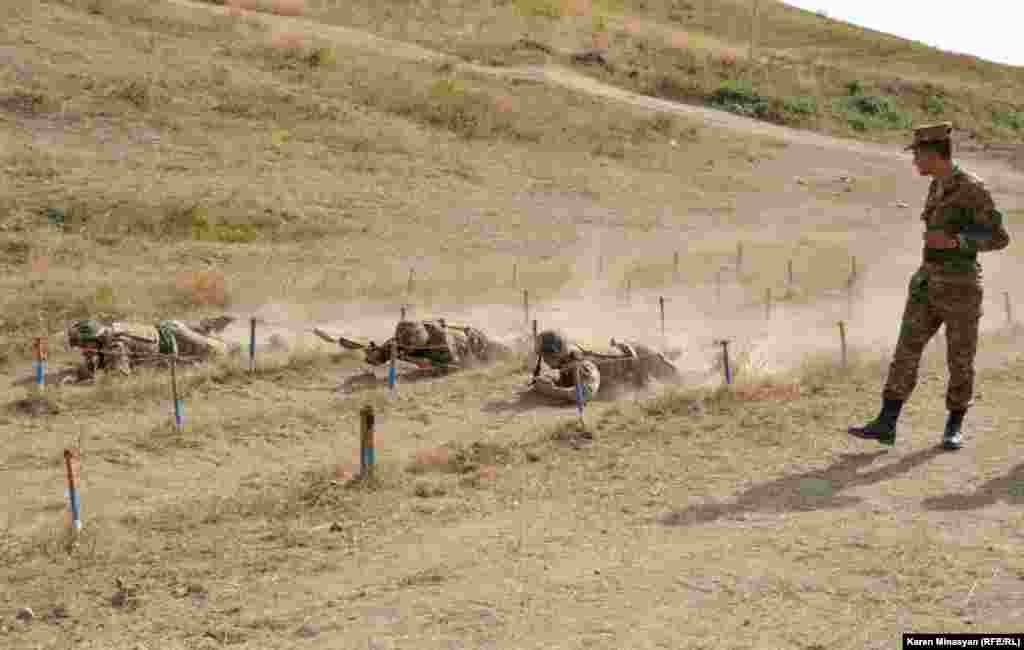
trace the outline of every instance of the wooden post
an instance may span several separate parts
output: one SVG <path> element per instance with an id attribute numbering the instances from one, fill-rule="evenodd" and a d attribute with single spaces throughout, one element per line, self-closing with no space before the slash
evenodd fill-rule
<path id="1" fill-rule="evenodd" d="M 575 363 L 574 368 L 574 378 L 577 409 L 581 431 L 585 430 L 584 409 L 583 391 L 581 383 L 580 363 Z"/>
<path id="2" fill-rule="evenodd" d="M 765 292 L 765 314 L 766 320 L 770 320 L 771 316 L 771 306 L 772 308 L 771 299 L 771 289 L 766 287 Z"/>
<path id="3" fill-rule="evenodd" d="M 183 416 L 182 411 L 182 404 L 179 396 L 176 375 L 176 364 L 177 358 L 176 355 L 171 357 L 171 373 L 172 395 L 174 402 L 175 425 L 178 432 L 182 431 Z"/>
<path id="4" fill-rule="evenodd" d="M 1012 306 L 1011 301 L 1010 294 L 1007 290 L 1004 294 L 1004 298 L 1006 317 L 1007 325 L 1009 328 L 1013 328 L 1014 324 L 1012 313 Z"/>
<path id="5" fill-rule="evenodd" d="M 402 322 L 406 321 L 406 307 L 403 305 L 400 309 L 400 318 Z"/>
<path id="6" fill-rule="evenodd" d="M 360 410 L 361 420 L 361 436 L 360 445 L 361 449 L 360 460 L 360 473 L 359 478 L 364 480 L 373 478 L 375 462 L 375 414 L 372 404 L 367 404 Z"/>
<path id="7" fill-rule="evenodd" d="M 529 303 L 529 294 L 528 289 L 523 289 L 523 299 L 524 321 L 525 324 L 529 324 L 530 320 Z"/>
<path id="8" fill-rule="evenodd" d="M 661 335 L 664 343 L 665 335 L 665 301 L 663 296 L 660 296 L 659 299 L 660 317 L 661 331 Z"/>
<path id="9" fill-rule="evenodd" d="M 729 340 L 721 340 L 716 342 L 723 346 L 723 367 L 726 385 L 731 385 L 731 371 L 728 350 Z"/>
<path id="10" fill-rule="evenodd" d="M 678 251 L 673 254 L 673 277 L 674 281 L 679 282 L 679 268 L 680 256 Z"/>
<path id="11" fill-rule="evenodd" d="M 792 259 L 789 259 L 787 267 L 787 287 L 792 288 L 794 281 L 793 263 Z"/>
<path id="12" fill-rule="evenodd" d="M 841 351 L 841 363 L 843 369 L 847 368 L 848 359 L 847 354 L 845 322 L 841 320 L 838 323 L 840 335 Z"/>
<path id="13" fill-rule="evenodd" d="M 518 274 L 517 263 L 515 262 L 513 263 L 512 276 L 512 281 L 513 285 L 517 284 L 518 280 Z"/>
<path id="14" fill-rule="evenodd" d="M 42 397 L 45 391 L 45 379 L 48 354 L 48 345 L 46 337 L 33 337 L 33 352 L 36 389 L 39 397 Z"/>
<path id="15" fill-rule="evenodd" d="M 68 489 L 68 496 L 71 514 L 72 531 L 76 534 L 81 530 L 82 526 L 80 508 L 80 502 L 79 487 L 76 481 L 76 472 L 73 466 L 74 454 L 71 449 L 64 449 L 64 456 Z"/>
<path id="16" fill-rule="evenodd" d="M 252 317 L 250 320 L 250 342 L 249 346 L 250 350 L 250 373 L 255 373 L 255 365 L 256 347 L 255 343 L 256 339 L 256 318 Z"/>
<path id="17" fill-rule="evenodd" d="M 414 279 L 415 267 L 410 268 L 409 275 L 407 283 L 407 296 L 411 297 L 413 291 L 414 283 Z"/>
<path id="18" fill-rule="evenodd" d="M 396 339 L 392 339 L 391 346 L 391 355 L 388 376 L 389 387 L 394 395 L 397 390 L 397 371 L 396 364 L 398 353 L 398 345 Z"/>
<path id="19" fill-rule="evenodd" d="M 536 352 L 538 331 L 538 323 L 535 318 L 532 322 L 532 333 L 533 337 L 530 343 L 529 351 L 530 350 L 534 352 L 527 354 L 528 364 L 534 364 L 538 361 L 532 357 L 540 354 Z"/>

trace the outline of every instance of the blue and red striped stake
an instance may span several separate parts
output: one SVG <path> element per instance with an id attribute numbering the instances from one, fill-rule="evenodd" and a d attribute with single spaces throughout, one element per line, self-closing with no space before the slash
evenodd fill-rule
<path id="1" fill-rule="evenodd" d="M 391 346 L 391 353 L 390 364 L 388 374 L 388 382 L 389 388 L 394 392 L 397 388 L 397 376 L 396 369 L 397 347 L 397 342 L 393 340 Z"/>
<path id="2" fill-rule="evenodd" d="M 74 531 L 80 531 L 82 526 L 81 521 L 79 492 L 75 480 L 75 473 L 73 467 L 73 452 L 69 449 L 64 449 L 64 455 L 68 485 L 67 493 L 71 507 L 72 525 Z"/>
<path id="3" fill-rule="evenodd" d="M 366 404 L 361 411 L 361 422 L 362 426 L 361 431 L 360 478 L 367 479 L 372 477 L 375 460 L 375 443 L 374 439 L 375 427 L 375 415 L 372 405 Z"/>
<path id="4" fill-rule="evenodd" d="M 182 403 L 179 398 L 176 377 L 176 357 L 171 357 L 171 364 L 172 394 L 174 402 L 174 406 L 175 422 L 177 430 L 180 433 L 182 429 L 183 418 L 182 409 Z"/>
<path id="5" fill-rule="evenodd" d="M 42 337 L 35 337 L 33 340 L 34 366 L 37 387 L 41 396 L 43 392 L 45 387 L 45 378 L 47 363 L 47 350 L 46 339 Z"/>
<path id="6" fill-rule="evenodd" d="M 581 375 L 579 365 L 577 364 L 574 370 L 575 378 L 575 388 L 577 408 L 581 426 L 584 426 L 583 411 L 584 407 L 583 390 L 581 383 Z"/>

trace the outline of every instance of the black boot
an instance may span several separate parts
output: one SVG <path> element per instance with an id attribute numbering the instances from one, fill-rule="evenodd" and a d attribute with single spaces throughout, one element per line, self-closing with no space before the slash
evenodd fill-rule
<path id="1" fill-rule="evenodd" d="M 863 426 L 855 426 L 848 429 L 850 434 L 863 439 L 876 440 L 881 444 L 892 446 L 895 442 L 896 426 L 903 404 L 903 400 L 893 400 L 885 399 L 879 414 L 874 420 Z"/>
<path id="2" fill-rule="evenodd" d="M 962 448 L 962 435 L 961 430 L 963 419 L 967 410 L 959 410 L 957 411 L 950 411 L 948 416 L 942 441 L 942 445 L 945 449 L 954 450 Z"/>

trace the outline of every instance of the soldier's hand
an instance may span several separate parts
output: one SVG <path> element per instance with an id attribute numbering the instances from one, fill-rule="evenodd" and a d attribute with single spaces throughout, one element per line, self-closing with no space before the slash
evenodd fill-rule
<path id="1" fill-rule="evenodd" d="M 944 231 L 927 231 L 924 235 L 924 239 L 926 243 L 927 247 L 935 249 L 945 249 L 956 248 L 958 245 L 958 239 L 948 236 Z"/>

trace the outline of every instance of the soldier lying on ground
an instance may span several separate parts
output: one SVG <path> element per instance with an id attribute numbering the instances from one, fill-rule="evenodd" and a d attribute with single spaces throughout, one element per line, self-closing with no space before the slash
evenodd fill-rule
<path id="1" fill-rule="evenodd" d="M 422 368 L 453 369 L 462 368 L 489 363 L 512 356 L 512 349 L 487 337 L 481 330 L 468 326 L 448 324 L 444 319 L 418 321 L 400 321 L 396 327 L 395 335 L 379 346 L 371 341 L 367 346 L 343 337 L 333 338 L 317 328 L 313 332 L 326 341 L 339 343 L 343 348 L 364 350 L 366 362 L 372 365 L 383 365 L 391 360 L 392 343 L 397 343 L 398 359 L 414 364 Z"/>
<path id="2" fill-rule="evenodd" d="M 228 354 L 230 350 L 228 344 L 212 335 L 223 331 L 234 319 L 228 315 L 191 324 L 170 320 L 161 321 L 155 324 L 117 322 L 106 324 L 90 319 L 77 321 L 70 326 L 67 333 L 69 346 L 82 349 L 83 362 L 78 369 L 75 380 L 86 381 L 94 378 L 97 370 L 116 371 L 127 375 L 139 367 L 157 365 L 171 355 L 176 355 L 186 362 L 204 361 L 214 357 Z"/>
<path id="3" fill-rule="evenodd" d="M 531 389 L 549 397 L 572 402 L 576 402 L 576 375 L 578 371 L 582 397 L 585 402 L 594 399 L 600 391 L 608 391 L 628 386 L 645 387 L 652 378 L 673 383 L 679 380 L 679 374 L 674 364 L 663 355 L 643 345 L 622 343 L 611 340 L 611 351 L 595 352 L 570 341 L 562 332 L 547 329 L 538 335 L 536 344 L 537 364 L 531 382 Z M 557 372 L 553 375 L 541 375 L 542 363 Z"/>

